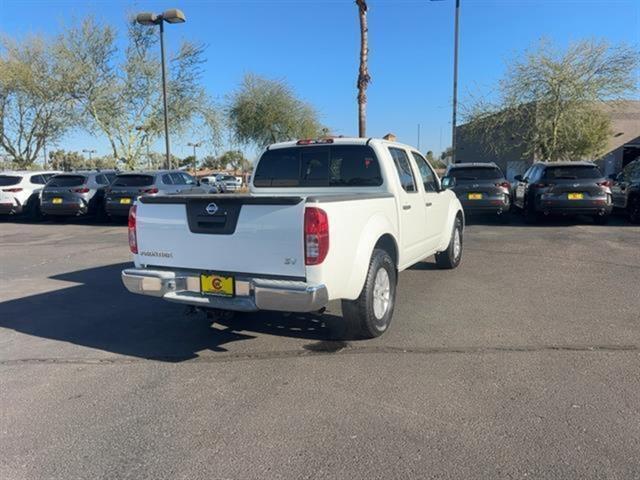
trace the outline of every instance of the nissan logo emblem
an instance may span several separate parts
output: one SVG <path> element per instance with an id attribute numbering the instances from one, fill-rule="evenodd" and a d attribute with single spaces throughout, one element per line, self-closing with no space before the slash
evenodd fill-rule
<path id="1" fill-rule="evenodd" d="M 206 213 L 210 215 L 214 215 L 218 210 L 218 206 L 214 203 L 212 202 L 207 205 L 205 209 Z"/>

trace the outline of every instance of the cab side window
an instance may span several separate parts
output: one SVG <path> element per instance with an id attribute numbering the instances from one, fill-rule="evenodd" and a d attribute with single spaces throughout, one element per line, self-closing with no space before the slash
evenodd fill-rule
<path id="1" fill-rule="evenodd" d="M 424 187 L 425 192 L 439 192 L 439 185 L 435 173 L 429 165 L 427 161 L 419 154 L 415 152 L 412 152 L 415 161 L 419 171 Z"/>
<path id="2" fill-rule="evenodd" d="M 389 151 L 392 157 L 403 189 L 409 193 L 416 193 L 417 191 L 416 184 L 410 164 L 409 158 L 404 150 L 399 148 L 389 147 Z"/>

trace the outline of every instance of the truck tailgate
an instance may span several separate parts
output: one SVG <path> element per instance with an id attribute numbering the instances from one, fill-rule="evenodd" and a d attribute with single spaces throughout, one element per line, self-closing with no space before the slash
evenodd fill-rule
<path id="1" fill-rule="evenodd" d="M 257 197 L 245 195 L 196 195 L 182 196 L 144 197 L 137 202 L 137 228 L 138 253 L 135 257 L 136 264 L 152 266 L 181 268 L 217 272 L 225 272 L 305 278 L 303 231 L 305 201 L 299 197 Z"/>

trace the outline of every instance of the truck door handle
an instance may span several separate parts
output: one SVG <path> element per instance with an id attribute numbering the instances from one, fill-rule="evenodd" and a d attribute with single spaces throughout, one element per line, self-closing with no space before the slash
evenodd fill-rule
<path id="1" fill-rule="evenodd" d="M 407 210 L 411 209 L 411 205 L 403 205 L 403 210 Z"/>
<path id="2" fill-rule="evenodd" d="M 432 203 L 431 202 L 427 202 L 425 203 L 426 207 L 431 207 L 432 205 Z"/>

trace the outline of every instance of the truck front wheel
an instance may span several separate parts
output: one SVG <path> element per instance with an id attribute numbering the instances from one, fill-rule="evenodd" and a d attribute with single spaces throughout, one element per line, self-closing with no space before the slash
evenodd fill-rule
<path id="1" fill-rule="evenodd" d="M 374 249 L 370 262 L 368 271 L 364 286 L 357 300 L 342 300 L 342 307 L 343 316 L 351 332 L 357 336 L 367 338 L 372 338 L 382 335 L 388 328 L 392 319 L 395 301 L 397 273 L 395 265 L 389 254 L 383 249 Z"/>
<path id="2" fill-rule="evenodd" d="M 461 261 L 463 244 L 463 240 L 462 223 L 460 218 L 456 218 L 449 245 L 445 251 L 436 254 L 435 258 L 437 266 L 444 269 L 452 269 L 457 267 Z"/>

